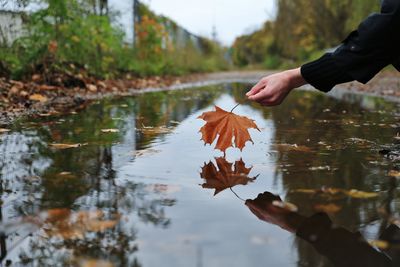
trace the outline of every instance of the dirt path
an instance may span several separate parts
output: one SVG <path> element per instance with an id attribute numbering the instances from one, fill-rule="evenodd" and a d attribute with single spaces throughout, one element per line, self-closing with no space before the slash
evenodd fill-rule
<path id="1" fill-rule="evenodd" d="M 191 75 L 183 77 L 154 77 L 143 79 L 135 79 L 104 81 L 91 81 L 91 83 L 86 82 L 83 86 L 70 88 L 44 85 L 37 83 L 34 79 L 24 83 L 0 78 L 0 128 L 11 123 L 16 119 L 24 115 L 41 116 L 47 116 L 55 114 L 65 114 L 77 111 L 84 108 L 93 100 L 114 96 L 127 96 L 150 91 L 169 90 L 189 88 L 229 82 L 238 82 L 255 83 L 264 76 L 274 72 L 268 71 L 232 71 L 216 73 Z M 342 90 L 355 91 L 370 94 L 395 97 L 400 99 L 400 73 L 392 71 L 385 71 L 379 75 L 367 85 L 363 85 L 355 82 L 339 86 L 336 90 Z"/>

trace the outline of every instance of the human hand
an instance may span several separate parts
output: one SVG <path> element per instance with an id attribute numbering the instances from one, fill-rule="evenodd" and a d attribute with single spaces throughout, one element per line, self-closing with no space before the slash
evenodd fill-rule
<path id="1" fill-rule="evenodd" d="M 259 194 L 256 199 L 252 200 L 246 200 L 245 204 L 256 217 L 261 220 L 278 226 L 290 232 L 294 233 L 305 218 L 297 213 L 284 208 L 277 204 L 281 203 L 282 201 L 280 197 L 268 192 L 264 192 L 266 193 Z"/>
<path id="2" fill-rule="evenodd" d="M 307 83 L 304 79 L 301 74 L 300 68 L 290 70 L 270 75 L 265 77 L 258 82 L 246 95 L 250 100 L 255 101 L 265 106 L 273 106 L 280 105 L 286 97 L 293 89 L 301 86 Z"/>

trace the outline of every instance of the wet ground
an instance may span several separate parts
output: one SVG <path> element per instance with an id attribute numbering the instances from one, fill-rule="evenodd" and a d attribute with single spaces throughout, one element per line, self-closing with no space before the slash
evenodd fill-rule
<path id="1" fill-rule="evenodd" d="M 133 97 L 104 100 L 94 103 L 83 111 L 65 116 L 53 116 L 18 121 L 6 132 L 0 134 L 1 219 L 3 232 L 0 238 L 2 264 L 21 266 L 308 266 L 334 266 L 338 256 L 351 257 L 361 263 L 367 253 L 379 253 L 378 248 L 387 251 L 393 262 L 399 245 L 382 237 L 388 228 L 399 222 L 400 199 L 397 194 L 398 180 L 395 145 L 399 129 L 400 105 L 378 98 L 344 93 L 328 96 L 315 92 L 297 91 L 279 108 L 264 108 L 244 100 L 244 94 L 251 85 L 227 84 L 197 89 L 147 93 Z M 241 104 L 234 112 L 255 120 L 262 132 L 251 131 L 254 145 L 248 144 L 242 153 L 235 149 L 229 149 L 225 160 L 222 153 L 202 144 L 198 130 L 205 123 L 196 118 L 204 112 L 212 110 L 215 105 L 230 111 L 237 103 Z M 277 226 L 292 225 L 292 221 L 264 205 L 257 217 L 241 199 L 253 199 L 265 191 L 279 195 L 296 215 L 307 218 L 318 212 L 326 212 L 335 225 L 343 227 L 345 237 L 325 240 L 323 246 L 312 238 L 300 237 Z M 362 254 L 344 247 L 358 230 L 365 240 L 374 240 L 372 252 L 366 247 Z M 228 181 L 232 174 L 240 177 L 241 181 Z M 304 218 L 299 225 L 304 228 L 310 222 Z M 225 180 L 214 181 L 217 176 Z"/>

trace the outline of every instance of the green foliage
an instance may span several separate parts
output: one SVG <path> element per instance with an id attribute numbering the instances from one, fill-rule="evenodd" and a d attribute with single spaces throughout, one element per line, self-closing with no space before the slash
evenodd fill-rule
<path id="1" fill-rule="evenodd" d="M 267 68 L 274 68 L 295 65 L 314 58 L 318 55 L 325 49 L 336 46 L 370 13 L 379 9 L 379 1 L 372 0 L 277 0 L 277 15 L 275 21 L 267 23 L 263 29 L 252 34 L 238 38 L 235 43 L 234 62 L 240 66 L 251 64 L 257 64 L 263 61 Z"/>
<path id="2" fill-rule="evenodd" d="M 148 75 L 181 74 L 189 72 L 211 71 L 223 68 L 226 61 L 223 57 L 224 51 L 219 45 L 206 39 L 202 40 L 199 49 L 190 41 L 183 47 L 169 38 L 169 30 L 165 25 L 177 28 L 176 24 L 166 18 L 158 16 L 149 10 L 147 6 L 140 4 L 139 7 L 141 18 L 136 28 L 136 42 L 134 46 L 125 44 L 123 32 L 111 23 L 110 16 L 105 15 L 101 8 L 96 6 L 97 1 L 89 0 L 42 0 L 41 3 L 46 7 L 29 15 L 26 27 L 27 34 L 13 43 L 12 47 L 0 47 L 0 54 L 2 61 L 11 71 L 14 77 L 21 77 L 41 69 L 62 69 L 67 65 L 73 64 L 85 69 L 89 72 L 100 77 L 114 77 L 120 74 L 128 72 L 144 76 Z"/>

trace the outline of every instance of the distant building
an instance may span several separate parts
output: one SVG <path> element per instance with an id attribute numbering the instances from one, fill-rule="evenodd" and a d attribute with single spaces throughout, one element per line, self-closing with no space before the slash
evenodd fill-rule
<path id="1" fill-rule="evenodd" d="M 20 12 L 8 11 L 4 11 L 0 10 L 0 45 L 3 45 L 10 46 L 15 40 L 23 35 L 24 13 Z"/>

